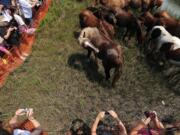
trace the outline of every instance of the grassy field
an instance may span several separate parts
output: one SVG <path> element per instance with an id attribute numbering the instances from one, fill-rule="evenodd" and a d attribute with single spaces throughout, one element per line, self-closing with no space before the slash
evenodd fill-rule
<path id="1" fill-rule="evenodd" d="M 105 81 L 102 65 L 98 72 L 95 70 L 93 60 L 88 62 L 85 56 L 86 52 L 78 45 L 77 41 L 74 37 L 73 32 L 79 29 L 78 14 L 88 3 L 79 3 L 74 0 L 62 0 L 61 4 L 59 0 L 53 0 L 53 3 L 46 18 L 42 23 L 37 34 L 37 39 L 31 55 L 24 64 L 24 65 L 11 74 L 5 85 L 0 91 L 0 112 L 8 115 L 2 119 L 8 119 L 17 108 L 33 107 L 35 111 L 35 115 L 45 129 L 50 131 L 59 130 L 66 130 L 70 127 L 72 120 L 78 118 L 82 119 L 91 125 L 98 112 L 102 110 L 114 109 L 123 121 L 128 122 L 136 120 L 140 118 L 145 110 L 156 110 L 161 118 L 167 115 L 173 115 L 176 119 L 180 119 L 179 110 L 180 112 L 180 100 L 179 95 L 171 90 L 166 83 L 165 78 L 157 71 L 152 70 L 149 65 L 146 64 L 145 60 L 139 57 L 140 53 L 137 47 L 131 42 L 131 47 L 127 48 L 124 47 L 125 63 L 123 73 L 115 89 L 110 87 L 110 82 Z M 55 135 L 59 133 L 51 132 Z M 161 104 L 164 100 L 165 105 Z M 62 132 L 58 134 L 64 134 Z"/>

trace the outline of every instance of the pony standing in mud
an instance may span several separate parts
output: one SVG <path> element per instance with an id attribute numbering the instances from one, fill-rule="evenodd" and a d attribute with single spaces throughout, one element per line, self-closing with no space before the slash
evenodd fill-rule
<path id="1" fill-rule="evenodd" d="M 115 86 L 115 84 L 118 80 L 119 79 L 122 72 L 123 58 L 123 54 L 121 46 L 115 43 L 111 40 L 105 36 L 96 28 L 87 27 L 82 30 L 78 39 L 79 42 L 82 47 L 88 50 L 88 59 L 93 51 L 97 65 L 97 57 L 102 60 L 102 63 L 105 70 L 106 77 L 107 81 L 110 77 L 110 70 L 113 68 L 115 68 L 114 77 L 112 82 L 112 86 Z"/>

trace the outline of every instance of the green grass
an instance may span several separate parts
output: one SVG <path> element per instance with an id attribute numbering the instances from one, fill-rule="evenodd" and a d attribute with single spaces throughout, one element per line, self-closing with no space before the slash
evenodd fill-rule
<path id="1" fill-rule="evenodd" d="M 86 52 L 78 45 L 76 40 L 73 35 L 73 32 L 79 29 L 78 19 L 78 15 L 81 9 L 85 7 L 88 3 L 79 3 L 74 0 L 63 0 L 61 4 L 59 0 L 53 0 L 53 3 L 44 21 L 42 22 L 37 34 L 37 39 L 33 48 L 32 54 L 22 66 L 9 76 L 5 86 L 0 91 L 0 112 L 11 114 L 18 108 L 31 107 L 35 109 L 35 115 L 42 125 L 47 130 L 66 130 L 70 127 L 72 120 L 78 118 L 82 119 L 91 125 L 98 112 L 102 110 L 114 109 L 119 115 L 122 120 L 128 122 L 136 120 L 140 118 L 145 110 L 156 110 L 161 118 L 165 115 L 172 114 L 175 118 L 180 119 L 179 110 L 180 112 L 180 97 L 168 87 L 165 80 L 161 74 L 153 71 L 146 63 L 143 59 L 139 59 L 139 50 L 131 41 L 131 48 L 124 48 L 125 64 L 123 74 L 117 84 L 116 88 L 110 88 L 110 82 L 105 81 L 102 65 L 98 72 L 94 71 L 94 61 L 88 62 L 85 56 Z M 164 107 L 161 102 L 163 100 L 166 104 Z M 4 119 L 8 119 L 11 115 L 7 115 Z M 50 133 L 55 135 L 58 133 Z"/>

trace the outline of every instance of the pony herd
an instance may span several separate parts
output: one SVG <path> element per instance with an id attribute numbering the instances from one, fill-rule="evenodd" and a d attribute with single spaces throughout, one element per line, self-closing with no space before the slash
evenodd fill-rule
<path id="1" fill-rule="evenodd" d="M 127 44 L 131 37 L 135 35 L 136 44 L 141 50 L 149 61 L 153 60 L 156 65 L 160 66 L 165 65 L 168 61 L 174 65 L 178 67 L 180 64 L 180 21 L 176 19 L 171 16 L 165 11 L 161 11 L 157 8 L 159 8 L 163 2 L 163 0 L 94 0 L 91 6 L 84 9 L 80 12 L 79 17 L 81 29 L 82 29 L 78 40 L 81 46 L 87 50 L 88 52 L 87 56 L 90 57 L 91 53 L 93 53 L 97 64 L 97 58 L 101 59 L 106 75 L 106 79 L 110 79 L 110 70 L 115 67 L 113 82 L 112 80 L 112 85 L 115 86 L 115 84 L 120 77 L 122 70 L 124 60 L 123 57 L 123 51 L 122 46 L 114 41 L 117 30 L 122 36 L 122 40 L 124 44 Z"/>

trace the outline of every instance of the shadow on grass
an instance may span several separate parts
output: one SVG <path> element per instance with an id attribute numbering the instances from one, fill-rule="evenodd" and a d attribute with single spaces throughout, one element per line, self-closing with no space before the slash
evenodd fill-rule
<path id="1" fill-rule="evenodd" d="M 110 81 L 106 81 L 104 76 L 98 72 L 98 69 L 96 64 L 94 60 L 93 59 L 89 59 L 85 56 L 87 55 L 77 53 L 76 54 L 72 54 L 69 58 L 68 61 L 68 65 L 73 68 L 77 70 L 85 72 L 86 76 L 88 79 L 89 80 L 93 82 L 98 82 L 102 87 L 106 87 L 110 88 L 111 87 L 110 85 Z"/>

